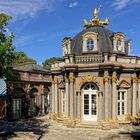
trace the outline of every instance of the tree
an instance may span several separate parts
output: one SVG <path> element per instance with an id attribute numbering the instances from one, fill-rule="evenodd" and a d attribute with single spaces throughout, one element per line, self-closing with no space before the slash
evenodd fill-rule
<path id="1" fill-rule="evenodd" d="M 51 65 L 56 61 L 62 61 L 64 59 L 60 57 L 51 57 L 53 58 L 46 59 L 43 63 L 43 67 L 49 70 L 51 69 Z"/>
<path id="2" fill-rule="evenodd" d="M 16 58 L 14 52 L 15 47 L 12 45 L 13 41 L 14 35 L 13 33 L 9 33 L 6 28 L 6 27 L 8 24 L 9 20 L 13 19 L 12 18 L 12 17 L 5 14 L 0 14 L 0 78 L 9 78 L 11 74 L 12 64 L 13 62 Z"/>
<path id="3" fill-rule="evenodd" d="M 14 61 L 14 65 L 27 62 L 37 62 L 33 59 L 28 57 L 25 53 L 21 51 L 22 52 L 15 52 L 16 60 Z"/>

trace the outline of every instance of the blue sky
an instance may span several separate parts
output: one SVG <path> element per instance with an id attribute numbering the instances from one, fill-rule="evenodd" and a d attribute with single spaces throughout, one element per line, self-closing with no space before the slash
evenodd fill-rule
<path id="1" fill-rule="evenodd" d="M 8 27 L 8 30 L 15 33 L 15 37 L 14 42 L 17 51 L 23 51 L 30 57 L 36 60 L 40 64 L 46 59 L 53 56 L 58 57 L 62 56 L 61 44 L 64 37 L 69 37 L 69 36 L 73 37 L 79 32 L 83 29 L 83 19 L 89 20 L 93 18 L 92 12 L 95 7 L 101 7 L 100 16 L 99 14 L 100 19 L 104 19 L 109 16 L 110 20 L 110 25 L 105 27 L 115 32 L 121 32 L 126 33 L 127 39 L 131 39 L 131 50 L 132 48 L 131 55 L 140 55 L 140 24 L 140 0 L 23 0 L 0 0 L 0 12 L 2 12 L 11 15 L 13 19 Z"/>

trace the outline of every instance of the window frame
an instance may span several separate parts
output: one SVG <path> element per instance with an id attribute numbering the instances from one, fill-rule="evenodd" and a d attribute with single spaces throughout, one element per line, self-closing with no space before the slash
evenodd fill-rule
<path id="1" fill-rule="evenodd" d="M 127 114 L 127 90 L 118 90 L 117 96 L 118 94 L 117 99 L 117 115 L 119 116 L 123 116 Z"/>
<path id="2" fill-rule="evenodd" d="M 94 48 L 95 42 L 93 38 L 88 38 L 86 42 L 86 46 L 88 51 L 92 51 Z"/>

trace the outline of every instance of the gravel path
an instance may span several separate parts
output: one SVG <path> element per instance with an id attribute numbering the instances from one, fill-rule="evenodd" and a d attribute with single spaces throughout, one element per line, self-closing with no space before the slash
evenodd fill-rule
<path id="1" fill-rule="evenodd" d="M 68 128 L 64 126 L 60 123 L 58 123 L 54 121 L 50 121 L 48 118 L 48 116 L 43 116 L 45 117 L 40 117 L 31 119 L 23 120 L 16 122 L 9 122 L 1 123 L 0 121 L 0 140 L 140 140 L 140 127 L 136 127 L 139 129 L 137 131 L 133 131 L 135 130 L 131 128 L 133 127 L 127 128 L 116 129 L 110 130 L 93 129 L 89 128 Z"/>

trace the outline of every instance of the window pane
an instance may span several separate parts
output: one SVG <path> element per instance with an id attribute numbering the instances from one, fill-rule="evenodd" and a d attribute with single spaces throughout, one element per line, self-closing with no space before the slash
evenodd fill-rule
<path id="1" fill-rule="evenodd" d="M 120 92 L 118 92 L 118 100 L 120 100 Z"/>
<path id="2" fill-rule="evenodd" d="M 88 39 L 87 42 L 87 48 L 88 50 L 92 50 L 94 47 L 94 40 L 92 39 Z"/>
<path id="3" fill-rule="evenodd" d="M 87 115 L 89 114 L 89 110 L 84 110 L 84 114 L 88 114 Z"/>
<path id="4" fill-rule="evenodd" d="M 89 100 L 89 95 L 84 95 L 84 100 Z"/>
<path id="5" fill-rule="evenodd" d="M 118 115 L 120 115 L 120 102 L 118 102 Z"/>
<path id="6" fill-rule="evenodd" d="M 122 100 L 124 100 L 124 92 L 122 92 Z"/>
<path id="7" fill-rule="evenodd" d="M 89 100 L 84 100 L 84 104 L 89 104 Z"/>
<path id="8" fill-rule="evenodd" d="M 124 114 L 124 102 L 122 102 L 122 114 Z"/>

